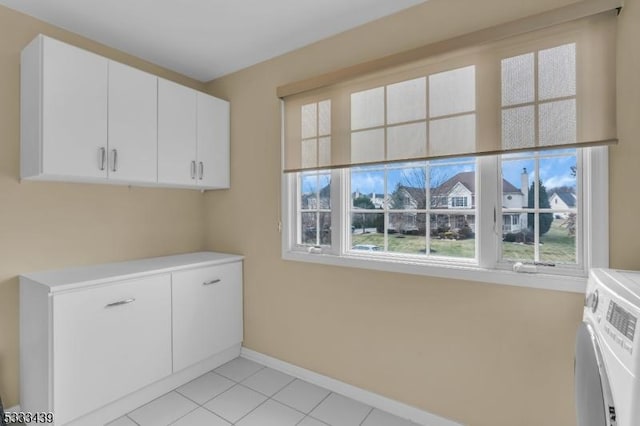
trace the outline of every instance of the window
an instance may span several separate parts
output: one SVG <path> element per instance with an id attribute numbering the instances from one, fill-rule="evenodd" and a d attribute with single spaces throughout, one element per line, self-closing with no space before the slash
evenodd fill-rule
<path id="1" fill-rule="evenodd" d="M 451 206 L 454 207 L 467 207 L 467 197 L 466 197 L 455 196 L 451 197 Z"/>
<path id="2" fill-rule="evenodd" d="M 578 175 L 582 168 L 578 167 L 578 157 L 576 149 L 503 156 L 501 170 L 504 182 L 502 193 L 502 197 L 512 190 L 512 182 L 519 182 L 520 194 L 514 194 L 508 206 L 504 202 L 502 211 L 512 218 L 511 227 L 504 236 L 501 248 L 502 260 L 507 261 L 520 261 L 568 268 L 573 267 L 579 268 L 581 263 L 581 234 L 578 230 L 582 219 L 580 204 L 581 192 Z M 550 201 L 551 197 L 561 198 L 567 202 L 564 206 L 551 205 Z"/>
<path id="3" fill-rule="evenodd" d="M 564 290 L 583 290 L 588 267 L 607 265 L 606 215 L 607 148 L 603 147 L 580 148 L 601 143 L 581 139 L 592 124 L 581 101 L 590 96 L 578 74 L 578 46 L 574 41 L 548 46 L 543 43 L 528 51 L 532 44 L 510 46 L 470 65 L 465 58 L 405 72 L 404 78 L 386 78 L 361 81 L 346 90 L 329 91 L 327 100 L 314 94 L 287 105 L 290 121 L 300 126 L 287 126 L 288 135 L 298 142 L 283 148 L 283 158 L 301 158 L 301 167 L 285 175 L 283 190 L 284 227 L 283 256 L 288 259 Z"/>
<path id="4" fill-rule="evenodd" d="M 312 172 L 298 173 L 297 212 L 298 210 L 297 225 L 297 244 L 304 246 L 326 246 L 331 244 L 331 177 L 328 173 Z"/>
<path id="5" fill-rule="evenodd" d="M 525 153 L 513 155 L 392 164 L 317 172 L 303 172 L 285 175 L 285 188 L 296 188 L 295 202 L 285 203 L 291 216 L 296 218 L 294 227 L 285 227 L 284 258 L 378 269 L 556 289 L 580 289 L 589 264 L 597 264 L 592 249 L 598 250 L 606 257 L 606 243 L 598 242 L 594 248 L 588 245 L 596 237 L 588 226 L 606 216 L 606 189 L 597 185 L 593 170 L 606 170 L 606 147 Z M 522 274 L 512 278 L 514 266 L 520 263 L 536 266 L 538 274 Z M 445 192 L 469 190 L 468 196 L 448 197 Z M 480 176 L 492 176 L 499 185 L 480 180 Z M 560 208 L 550 202 L 551 196 L 563 201 Z M 584 187 L 591 185 L 596 192 L 585 193 Z M 466 207 L 461 199 L 478 201 Z"/>
<path id="6" fill-rule="evenodd" d="M 475 159 L 470 159 L 403 163 L 368 167 L 356 167 L 347 172 L 351 196 L 349 215 L 351 232 L 349 245 L 354 249 L 365 244 L 376 246 L 381 253 L 396 254 L 419 258 L 437 258 L 441 257 L 466 259 L 475 257 L 475 209 L 458 210 L 442 201 L 448 199 L 451 193 L 462 190 L 473 192 L 475 187 Z M 375 193 L 381 193 L 385 202 L 378 207 L 370 200 Z"/>

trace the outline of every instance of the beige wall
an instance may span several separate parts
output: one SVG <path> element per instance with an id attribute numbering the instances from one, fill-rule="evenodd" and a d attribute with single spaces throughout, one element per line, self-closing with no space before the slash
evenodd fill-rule
<path id="1" fill-rule="evenodd" d="M 6 408 L 18 404 L 18 274 L 45 269 L 112 261 L 199 250 L 204 247 L 204 195 L 196 191 L 132 188 L 118 186 L 29 182 L 19 183 L 19 57 L 21 49 L 40 32 L 198 89 L 203 88 L 201 84 L 92 42 L 0 6 L 0 393 Z"/>
<path id="2" fill-rule="evenodd" d="M 278 223 L 280 211 L 280 107 L 275 92 L 277 86 L 364 61 L 572 2 L 551 0 L 513 2 L 508 0 L 431 0 L 425 4 L 217 80 L 210 84 L 209 91 L 232 101 L 232 191 L 210 192 L 206 197 L 207 248 L 245 254 L 245 343 L 247 347 L 464 423 L 483 426 L 562 426 L 575 424 L 573 396 L 573 356 L 574 334 L 581 317 L 582 295 L 281 261 Z M 637 194 L 636 164 L 640 158 L 640 146 L 635 139 L 640 135 L 640 62 L 637 47 L 640 10 L 639 0 L 628 0 L 620 25 L 620 145 L 611 149 L 611 265 L 640 270 L 640 230 L 634 226 L 640 202 L 629 194 Z"/>
<path id="3" fill-rule="evenodd" d="M 18 309 L 17 274 L 29 271 L 206 249 L 245 253 L 245 340 L 248 347 L 470 425 L 575 425 L 572 395 L 573 334 L 581 316 L 581 295 L 281 261 L 278 229 L 280 193 L 280 117 L 276 86 L 565 4 L 572 0 L 541 0 L 534 2 L 499 0 L 432 0 L 428 3 L 218 80 L 207 87 L 211 92 L 232 101 L 232 190 L 201 194 L 193 191 L 134 188 L 81 184 L 19 183 L 19 52 L 39 31 L 201 90 L 200 84 L 0 6 L 0 239 L 0 393 L 6 406 L 18 404 Z M 619 57 L 619 133 L 621 145 L 610 149 L 611 209 L 611 264 L 616 267 L 640 269 L 640 233 L 634 226 L 640 201 L 627 195 L 637 193 L 635 170 L 640 154 L 640 145 L 635 140 L 640 134 L 640 53 L 633 44 L 640 38 L 640 0 L 627 0 L 620 24 Z"/>

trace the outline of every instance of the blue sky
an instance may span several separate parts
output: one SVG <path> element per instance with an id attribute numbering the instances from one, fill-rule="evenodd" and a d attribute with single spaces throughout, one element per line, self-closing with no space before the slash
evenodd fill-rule
<path id="1" fill-rule="evenodd" d="M 575 187 L 576 182 L 575 177 L 571 176 L 571 167 L 576 164 L 575 156 L 565 156 L 563 157 L 549 157 L 540 159 L 540 174 L 547 189 L 563 186 Z M 357 190 L 363 193 L 383 193 L 384 187 L 384 172 L 380 167 L 352 168 L 351 180 L 352 192 Z M 526 167 L 529 174 L 529 183 L 535 178 L 535 164 L 533 159 L 528 159 L 522 155 L 503 162 L 503 177 L 519 189 L 521 185 L 521 172 Z M 473 171 L 476 167 L 467 159 L 462 160 L 444 160 L 432 162 L 431 174 L 432 180 L 441 182 L 460 172 Z M 419 180 L 420 172 L 416 169 L 397 169 L 388 171 L 388 189 L 391 193 L 399 181 L 402 185 L 408 185 Z"/>

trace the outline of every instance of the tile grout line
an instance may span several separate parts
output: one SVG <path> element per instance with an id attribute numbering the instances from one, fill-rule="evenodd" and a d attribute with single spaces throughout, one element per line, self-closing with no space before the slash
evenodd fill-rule
<path id="1" fill-rule="evenodd" d="M 368 417 L 370 416 L 374 409 L 372 406 L 370 409 L 363 419 L 360 423 L 359 425 L 362 426 Z"/>
<path id="2" fill-rule="evenodd" d="M 237 384 L 239 384 L 264 396 L 265 396 L 270 399 L 274 399 L 272 397 L 274 396 L 285 388 L 289 385 L 294 381 L 297 379 L 293 378 L 291 378 L 293 379 L 283 386 L 279 388 L 270 396 L 258 390 L 252 388 L 245 384 L 244 385 L 244 381 L 240 383 Z M 275 400 L 273 401 L 280 402 L 276 400 Z"/>
<path id="3" fill-rule="evenodd" d="M 170 426 L 174 424 L 183 418 L 200 408 L 201 407 L 196 404 L 196 407 L 170 423 L 166 426 Z M 187 398 L 190 402 L 191 400 Z M 193 402 L 195 403 L 196 402 L 192 401 Z"/>
<path id="4" fill-rule="evenodd" d="M 257 406 L 238 419 L 237 421 L 232 423 L 234 425 L 236 425 L 246 417 L 248 416 L 256 410 L 261 406 L 265 404 L 266 402 L 270 400 L 270 398 L 267 398 Z"/>
<path id="5" fill-rule="evenodd" d="M 140 424 L 133 419 L 128 415 L 130 413 L 128 413 L 123 416 L 124 417 L 125 417 L 134 423 L 135 425 L 140 426 Z"/>
<path id="6" fill-rule="evenodd" d="M 330 394 L 334 394 L 334 392 L 330 391 L 329 392 L 320 402 L 319 402 L 310 410 L 308 415 L 312 415 L 310 414 L 327 399 L 332 395 Z"/>

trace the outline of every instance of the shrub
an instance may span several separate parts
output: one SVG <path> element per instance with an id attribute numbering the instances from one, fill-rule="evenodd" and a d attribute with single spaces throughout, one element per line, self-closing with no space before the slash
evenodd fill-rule
<path id="1" fill-rule="evenodd" d="M 527 229 L 522 231 L 513 233 L 508 233 L 503 237 L 503 241 L 507 242 L 528 243 L 534 243 L 534 237 L 533 232 L 529 229 Z"/>
<path id="2" fill-rule="evenodd" d="M 472 238 L 474 237 L 474 233 L 472 229 L 467 225 L 464 226 L 458 230 L 458 233 L 459 239 L 465 239 Z"/>

